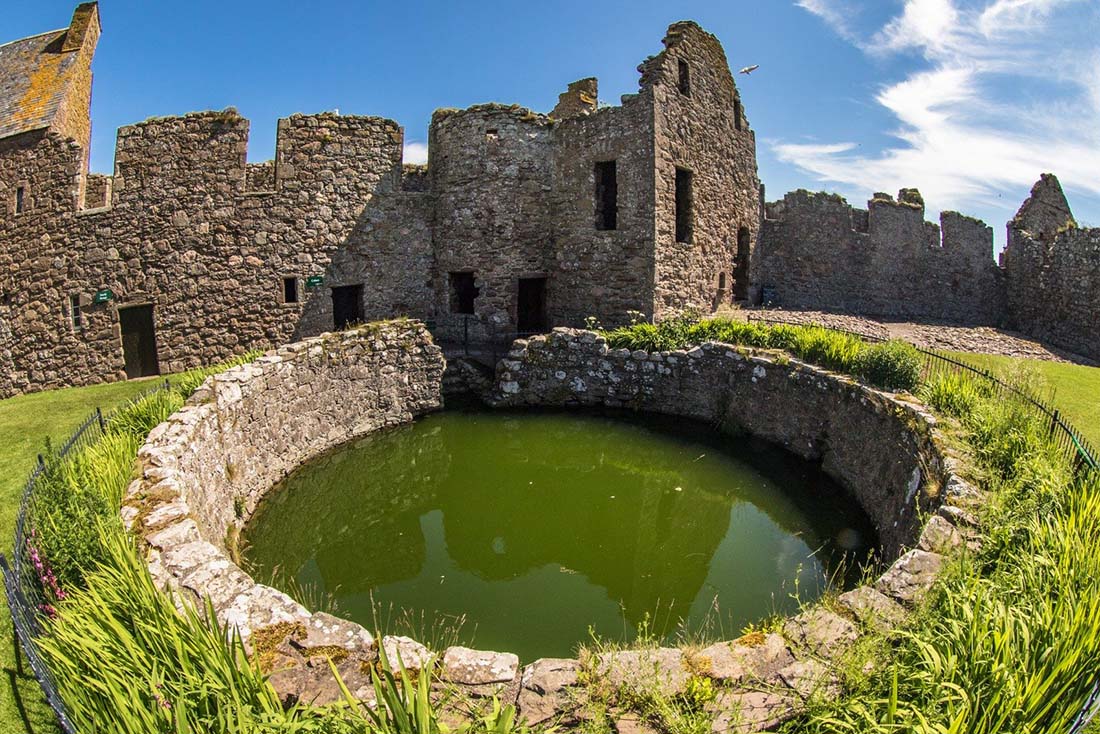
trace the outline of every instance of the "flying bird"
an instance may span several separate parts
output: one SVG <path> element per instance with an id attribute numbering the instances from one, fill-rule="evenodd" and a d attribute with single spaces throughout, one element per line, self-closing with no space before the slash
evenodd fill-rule
<path id="1" fill-rule="evenodd" d="M 760 65 L 752 65 L 741 69 L 739 73 L 746 75 L 750 75 L 750 74 L 758 69 Z"/>

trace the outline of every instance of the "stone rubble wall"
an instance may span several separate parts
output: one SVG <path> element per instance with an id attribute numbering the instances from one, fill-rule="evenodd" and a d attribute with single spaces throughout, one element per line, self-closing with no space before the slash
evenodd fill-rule
<path id="1" fill-rule="evenodd" d="M 665 39 L 666 51 L 647 61 L 643 75 L 652 84 L 656 124 L 655 287 L 653 315 L 660 319 L 688 310 L 708 313 L 733 301 L 735 294 L 743 299 L 754 295 L 749 292 L 750 258 L 756 249 L 761 220 L 755 134 L 750 128 L 722 46 L 714 36 L 690 23 L 674 24 Z M 676 242 L 676 168 L 692 171 L 692 241 Z M 691 92 L 685 96 L 678 87 L 679 63 L 687 63 Z M 748 250 L 738 255 L 739 237 L 745 237 Z"/>
<path id="2" fill-rule="evenodd" d="M 280 121 L 275 163 L 245 164 L 249 122 L 229 110 L 153 120 L 119 130 L 115 177 L 90 177 L 83 209 L 79 200 L 83 150 L 54 134 L 32 134 L 0 142 L 0 193 L 7 193 L 6 181 L 20 182 L 29 191 L 26 212 L 17 215 L 0 206 L 0 241 L 12 243 L 0 257 L 0 322 L 11 335 L 0 332 L 1 394 L 124 378 L 118 309 L 134 305 L 153 305 L 160 371 L 179 371 L 261 347 L 322 333 L 334 327 L 329 287 L 363 284 L 363 321 L 430 312 L 431 208 L 425 194 L 400 191 L 402 134 L 397 124 L 380 118 L 331 115 L 294 116 Z M 300 302 L 283 302 L 284 277 L 296 277 Z M 112 300 L 94 304 L 92 295 L 103 288 L 112 290 Z M 324 277 L 321 287 L 306 288 L 310 274 Z M 73 317 L 72 298 L 78 299 L 79 325 Z"/>
<path id="3" fill-rule="evenodd" d="M 1071 228 L 1056 235 L 1049 243 L 1030 237 L 1026 232 L 1014 231 L 1010 237 L 1010 246 L 1004 254 L 1009 283 L 1010 310 L 1015 328 L 1040 340 L 1095 360 L 1100 360 L 1100 228 L 1086 229 Z"/>
<path id="4" fill-rule="evenodd" d="M 755 146 L 721 45 L 692 22 L 671 25 L 662 52 L 643 63 L 640 89 L 616 107 L 597 105 L 595 79 L 573 86 L 579 104 L 558 109 L 559 118 L 497 103 L 435 113 L 429 136 L 431 166 L 402 166 L 403 132 L 392 120 L 365 116 L 295 115 L 279 121 L 274 159 L 263 163 L 247 163 L 249 123 L 232 109 L 153 119 L 118 130 L 114 176 L 88 174 L 86 139 L 66 139 L 56 132 L 27 134 L 0 141 L 0 288 L 0 395 L 124 378 L 119 309 L 152 305 L 160 372 L 172 372 L 333 329 L 332 287 L 361 286 L 361 321 L 407 315 L 431 321 L 442 337 L 461 337 L 467 316 L 453 312 L 448 272 L 474 271 L 479 290 L 468 334 L 475 340 L 504 337 L 517 331 L 519 279 L 546 278 L 546 317 L 550 323 L 580 325 L 591 315 L 609 326 L 629 322 L 633 310 L 648 318 L 717 304 L 720 279 L 728 280 L 737 226 L 757 226 Z M 696 242 L 670 244 L 674 166 L 692 168 L 696 174 Z M 619 227 L 612 232 L 596 229 L 594 164 L 617 160 Z M 682 59 L 693 69 L 694 97 L 680 99 L 675 70 Z M 283 279 L 295 278 L 300 299 L 284 299 Z M 26 211 L 14 213 L 15 189 L 25 187 Z M 91 296 L 107 288 L 114 297 L 96 304 Z"/>
<path id="5" fill-rule="evenodd" d="M 1081 228 L 1077 225 L 1058 179 L 1051 174 L 1044 174 L 1009 226 L 1008 244 L 1001 257 L 1008 281 L 1009 314 L 1013 326 L 1035 337 L 1093 359 L 1100 359 L 1100 229 Z"/>
<path id="6" fill-rule="evenodd" d="M 636 94 L 623 96 L 621 105 L 598 108 L 557 121 L 554 128 L 555 139 L 552 196 L 554 200 L 554 278 L 550 286 L 551 324 L 581 325 L 589 315 L 608 325 L 628 322 L 627 312 L 653 314 L 655 277 L 653 260 L 654 218 L 654 105 L 652 88 L 643 88 Z M 595 163 L 614 160 L 616 164 L 617 199 L 617 220 L 615 230 L 597 229 L 594 196 L 596 190 Z"/>
<path id="7" fill-rule="evenodd" d="M 146 559 L 156 584 L 181 593 L 180 599 L 210 598 L 220 622 L 237 628 L 254 653 L 265 655 L 278 691 L 290 697 L 319 696 L 331 675 L 308 665 L 311 650 L 337 651 L 348 681 L 361 688 L 367 684 L 357 665 L 377 659 L 377 646 L 371 634 L 359 626 L 321 613 L 313 614 L 282 592 L 258 584 L 231 560 L 237 533 L 265 493 L 305 460 L 375 430 L 404 423 L 441 407 L 442 354 L 421 323 L 393 320 L 287 345 L 252 362 L 208 379 L 181 410 L 152 431 L 139 452 L 140 475 L 127 490 L 122 513 L 127 526 L 146 541 Z M 399 651 L 408 663 L 427 655 L 425 648 L 403 638 L 386 638 L 383 642 L 392 656 Z M 339 691 L 324 689 L 334 701 Z"/>
<path id="8" fill-rule="evenodd" d="M 841 678 L 834 664 L 865 632 L 895 628 L 934 582 L 948 553 L 980 543 L 972 510 L 982 497 L 959 473 L 963 461 L 947 447 L 929 410 L 907 396 L 874 390 L 856 381 L 772 352 L 753 352 L 713 342 L 685 351 L 653 353 L 608 348 L 606 340 L 593 332 L 559 328 L 549 335 L 518 341 L 497 368 L 497 388 L 491 399 L 497 407 L 546 406 L 609 406 L 678 415 L 711 422 L 735 438 L 743 431 L 778 443 L 802 457 L 821 460 L 824 470 L 853 492 L 877 526 L 886 561 L 893 561 L 877 581 L 840 595 L 835 609 L 817 605 L 786 621 L 779 632 L 752 634 L 700 648 L 656 648 L 590 654 L 580 660 L 538 660 L 524 668 L 517 703 L 528 723 L 572 727 L 591 714 L 584 709 L 586 692 L 595 682 L 612 690 L 611 724 L 619 731 L 640 723 L 628 707 L 632 696 L 649 695 L 655 688 L 668 697 L 685 694 L 698 676 L 710 679 L 718 696 L 705 707 L 713 717 L 713 732 L 754 732 L 772 729 L 806 711 L 809 701 L 841 694 Z"/>
<path id="9" fill-rule="evenodd" d="M 434 291 L 436 333 L 442 337 L 462 339 L 465 315 L 452 310 L 449 272 L 473 272 L 478 293 L 469 319 L 470 337 L 479 341 L 515 331 L 517 277 L 547 277 L 550 273 L 553 217 L 551 212 L 552 122 L 548 117 L 517 106 L 486 104 L 463 110 L 437 110 L 433 116 L 429 144 L 429 184 L 435 200 L 433 224 L 437 233 L 434 264 L 430 276 Z"/>
<path id="10" fill-rule="evenodd" d="M 1005 295 L 1002 274 L 993 258 L 993 232 L 982 222 L 951 211 L 942 213 L 940 227 L 924 220 L 924 203 L 916 190 L 902 190 L 897 201 L 886 194 L 876 194 L 865 211 L 852 208 L 841 196 L 800 191 L 787 194 L 782 201 L 768 204 L 755 279 L 775 300 L 773 305 L 915 319 L 931 319 L 982 325 L 999 325 L 1005 318 Z"/>

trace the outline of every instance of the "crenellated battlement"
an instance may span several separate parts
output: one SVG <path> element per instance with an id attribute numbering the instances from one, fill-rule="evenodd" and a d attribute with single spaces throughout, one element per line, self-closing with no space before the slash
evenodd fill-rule
<path id="1" fill-rule="evenodd" d="M 926 221 L 924 200 L 917 189 L 903 189 L 896 198 L 884 193 L 875 193 L 864 210 L 851 207 L 842 196 L 800 190 L 788 194 L 780 201 L 766 204 L 759 279 L 776 305 L 913 317 L 998 323 L 1002 317 L 1003 299 L 998 268 L 993 259 L 993 230 L 983 222 L 956 212 L 942 212 L 939 225 Z"/>
<path id="2" fill-rule="evenodd" d="M 994 232 L 984 221 L 953 211 L 941 212 L 939 226 L 925 220 L 925 205 L 917 189 L 903 189 L 896 200 L 887 193 L 875 193 L 865 209 L 854 208 L 844 197 L 834 193 L 812 192 L 803 189 L 786 194 L 782 200 L 765 204 L 765 222 L 814 227 L 832 236 L 843 237 L 864 235 L 868 248 L 880 245 L 900 251 L 925 248 L 993 263 Z"/>

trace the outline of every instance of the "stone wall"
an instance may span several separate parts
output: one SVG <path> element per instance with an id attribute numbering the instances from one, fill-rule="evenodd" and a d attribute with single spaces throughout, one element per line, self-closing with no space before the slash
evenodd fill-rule
<path id="1" fill-rule="evenodd" d="M 434 195 L 435 265 L 431 278 L 434 288 L 436 328 L 443 337 L 461 337 L 468 316 L 470 335 L 479 340 L 516 331 L 517 286 L 519 277 L 548 277 L 553 233 L 549 191 L 551 187 L 552 138 L 550 118 L 517 106 L 482 105 L 465 110 L 438 110 L 433 116 L 429 139 L 430 186 Z M 473 273 L 478 293 L 473 303 L 473 314 L 460 313 L 452 304 L 451 272 Z"/>
<path id="2" fill-rule="evenodd" d="M 694 23 L 670 25 L 662 52 L 641 63 L 639 90 L 614 106 L 600 105 L 595 78 L 572 83 L 549 116 L 497 103 L 435 113 L 429 135 L 431 167 L 402 165 L 403 130 L 390 119 L 325 114 L 280 119 L 274 160 L 247 164 L 249 124 L 232 109 L 151 120 L 119 130 L 113 177 L 87 173 L 90 73 L 80 76 L 55 128 L 0 139 L 0 395 L 184 369 L 361 321 L 408 315 L 430 322 L 441 339 L 501 339 L 555 325 L 579 326 L 591 315 L 607 326 L 667 317 L 688 309 L 706 312 L 738 298 L 756 302 L 763 288 L 783 306 L 984 324 L 1013 323 L 1071 349 L 1094 354 L 1095 288 L 1086 234 L 1044 256 L 1018 245 L 1007 258 L 1004 272 L 993 263 L 990 228 L 964 216 L 946 212 L 939 227 L 925 222 L 919 193 L 906 190 L 897 202 L 878 194 L 864 212 L 835 197 L 797 192 L 763 210 L 755 157 L 755 140 L 720 43 Z M 139 366 L 121 326 L 133 306 L 152 310 L 153 358 Z M 615 225 L 597 224 L 597 164 L 616 164 Z M 683 243 L 676 238 L 676 170 L 691 172 L 691 232 Z M 1023 232 L 1069 211 L 1059 194 L 1020 220 Z M 451 273 L 470 274 L 476 294 L 472 304 L 457 305 Z M 89 56 L 99 29 L 89 12 L 73 23 Z M 544 279 L 544 301 L 519 302 L 526 279 Z M 14 211 L 19 190 L 23 190 L 23 212 Z"/>
<path id="3" fill-rule="evenodd" d="M 629 322 L 628 311 L 652 315 L 654 308 L 654 113 L 652 88 L 642 88 L 638 94 L 623 96 L 621 105 L 596 108 L 585 103 L 559 105 L 555 113 L 562 116 L 554 129 L 555 144 L 553 177 L 554 221 L 552 324 L 581 325 L 589 315 L 608 326 Z M 615 161 L 616 177 L 616 228 L 602 230 L 596 226 L 596 163 Z M 596 93 L 596 80 L 586 80 L 588 93 Z"/>
<path id="4" fill-rule="evenodd" d="M 1054 176 L 1047 174 L 1034 187 L 1031 195 L 1009 226 L 1008 245 L 1001 256 L 1007 279 L 1008 311 L 1012 326 L 1041 340 L 1093 359 L 1100 359 L 1100 229 L 1082 229 L 1077 226 L 1059 183 Z"/>
<path id="5" fill-rule="evenodd" d="M 5 242 L 9 300 L 0 305 L 0 357 L 9 363 L 0 394 L 117 379 L 137 373 L 180 370 L 260 347 L 324 332 L 344 323 L 408 314 L 431 322 L 441 338 L 494 339 L 552 324 L 580 324 L 591 315 L 610 325 L 627 323 L 633 311 L 653 319 L 687 308 L 708 309 L 732 297 L 737 234 L 745 226 L 744 251 L 752 249 L 757 221 L 755 147 L 721 45 L 690 21 L 670 26 L 664 52 L 642 64 L 640 90 L 617 107 L 599 106 L 595 78 L 573 83 L 550 116 L 496 103 L 435 113 L 429 135 L 430 167 L 402 165 L 402 130 L 382 118 L 324 114 L 280 119 L 274 160 L 247 164 L 248 123 L 232 109 L 151 120 L 119 130 L 114 177 L 87 174 L 87 94 L 72 97 L 62 132 L 16 137 L 0 144 L 0 194 L 9 205 L 0 212 L 0 242 Z M 152 307 L 156 364 L 137 366 L 124 358 L 121 308 Z M 693 169 L 695 235 L 691 244 L 668 242 L 675 218 L 673 182 L 676 166 Z M 597 227 L 595 166 L 610 161 L 617 163 L 617 227 Z M 450 273 L 471 273 L 477 293 L 471 308 L 456 308 Z M 519 304 L 522 279 L 545 279 L 545 301 Z M 694 81 L 692 97 L 677 91 L 679 62 L 689 63 Z M 20 185 L 26 190 L 28 209 L 15 217 L 10 204 Z M 337 297 L 352 300 L 351 316 L 335 311 Z M 93 303 L 93 295 L 107 289 L 110 299 Z"/>
<path id="6" fill-rule="evenodd" d="M 974 535 L 960 502 L 976 501 L 973 490 L 952 474 L 957 462 L 938 448 L 933 419 L 919 406 L 796 362 L 783 363 L 774 355 L 744 355 L 731 347 L 713 344 L 688 352 L 650 355 L 609 350 L 595 333 L 564 330 L 518 343 L 499 369 L 495 395 L 500 405 L 585 404 L 627 405 L 722 422 L 780 441 L 799 454 L 822 458 L 828 471 L 853 483 L 868 503 L 894 556 L 913 544 L 877 582 L 838 597 L 846 616 L 818 607 L 786 621 L 781 631 L 685 650 L 666 648 L 588 654 L 577 660 L 541 659 L 521 668 L 516 655 L 451 647 L 437 655 L 408 637 L 375 638 L 355 623 L 308 610 L 279 591 L 257 584 L 230 559 L 236 533 L 263 495 L 303 461 L 366 433 L 407 421 L 440 407 L 444 366 L 441 354 L 419 322 L 379 323 L 290 345 L 208 380 L 181 411 L 153 430 L 139 453 L 140 476 L 128 487 L 122 513 L 127 526 L 142 537 L 149 569 L 157 583 L 182 592 L 180 603 L 208 596 L 221 622 L 235 627 L 284 700 L 320 704 L 343 700 L 325 659 L 332 659 L 353 695 L 375 704 L 369 673 L 383 649 L 410 669 L 432 673 L 432 699 L 446 722 L 486 713 L 493 697 L 516 706 L 527 723 L 572 727 L 596 710 L 587 707 L 591 690 L 612 691 L 616 727 L 630 724 L 629 700 L 657 684 L 668 697 L 686 693 L 694 677 L 710 678 L 718 696 L 707 706 L 721 732 L 733 721 L 763 725 L 795 717 L 811 696 L 838 694 L 837 672 L 828 662 L 854 643 L 861 631 L 898 623 L 934 580 L 946 554 Z M 923 530 L 916 524 L 917 507 L 938 512 Z"/>
<path id="7" fill-rule="evenodd" d="M 541 406 L 611 406 L 678 415 L 710 422 L 736 439 L 745 432 L 779 443 L 800 456 L 821 461 L 824 469 L 853 492 L 877 526 L 888 568 L 874 583 L 840 594 L 834 604 L 812 607 L 783 623 L 778 633 L 755 633 L 703 647 L 642 649 L 588 654 L 579 660 L 538 660 L 524 668 L 516 704 L 529 724 L 555 724 L 569 729 L 592 715 L 585 698 L 595 689 L 603 705 L 595 709 L 621 731 L 638 723 L 630 701 L 657 688 L 667 698 L 688 694 L 696 677 L 707 678 L 717 696 L 705 706 L 715 732 L 768 731 L 806 711 L 808 703 L 838 697 L 843 680 L 836 663 L 866 630 L 888 630 L 905 620 L 905 607 L 916 604 L 937 577 L 946 556 L 965 544 L 980 544 L 971 510 L 982 501 L 979 493 L 957 474 L 963 467 L 938 431 L 936 418 L 910 397 L 873 390 L 850 379 L 771 352 L 754 353 L 723 344 L 708 344 L 686 351 L 653 353 L 612 350 L 597 333 L 557 328 L 551 334 L 517 341 L 508 357 L 498 364 L 494 404 L 500 407 Z"/>
<path id="8" fill-rule="evenodd" d="M 759 261 L 755 276 L 775 305 L 792 308 L 808 308 L 914 319 L 930 319 L 998 326 L 1004 317 L 1004 292 L 999 269 L 993 258 L 993 231 L 982 222 L 954 212 L 942 213 L 940 227 L 924 220 L 924 203 L 917 191 L 903 190 L 896 201 L 887 194 L 876 194 L 865 210 L 854 209 L 840 196 L 799 191 L 788 194 L 781 201 L 767 205 Z"/>
<path id="9" fill-rule="evenodd" d="M 122 512 L 128 527 L 146 540 L 146 560 L 157 584 L 182 592 L 185 599 L 210 598 L 221 623 L 233 626 L 269 669 L 280 670 L 272 680 L 283 695 L 304 696 L 303 684 L 332 679 L 326 669 L 312 677 L 305 662 L 316 647 L 335 657 L 334 648 L 342 651 L 339 662 L 351 685 L 362 688 L 369 680 L 357 666 L 378 656 L 372 635 L 354 624 L 309 611 L 279 591 L 257 584 L 230 559 L 236 535 L 265 493 L 307 459 L 370 432 L 409 421 L 441 407 L 442 353 L 419 322 L 398 321 L 374 324 L 285 346 L 255 361 L 208 379 L 181 410 L 151 432 L 139 453 L 140 476 L 128 487 Z M 402 650 L 407 662 L 416 665 L 423 648 L 403 638 L 385 638 L 389 651 Z M 274 633 L 283 644 L 277 651 L 269 640 Z M 323 695 L 339 696 L 334 687 Z"/>
<path id="10" fill-rule="evenodd" d="M 4 371 L 3 394 L 125 377 L 118 310 L 135 305 L 153 306 L 160 371 L 177 371 L 260 347 L 333 329 L 332 286 L 362 285 L 359 321 L 431 311 L 431 206 L 425 194 L 400 190 L 402 133 L 393 122 L 369 117 L 295 116 L 280 122 L 277 164 L 245 165 L 249 123 L 231 110 L 150 121 L 120 130 L 114 177 L 90 177 L 83 208 L 78 207 L 83 153 L 78 146 L 54 134 L 33 133 L 0 142 L 0 182 L 16 182 L 27 191 L 23 214 L 6 207 L 0 218 L 0 239 L 20 246 L 5 248 L 0 268 L 8 286 L 0 314 L 11 333 L 4 346 L 12 367 Z M 297 281 L 298 302 L 285 301 L 283 279 Z M 110 288 L 112 300 L 94 304 L 92 294 Z M 310 275 L 322 278 L 320 287 L 306 288 Z M 2 193 L 11 195 L 16 185 L 8 184 Z"/>

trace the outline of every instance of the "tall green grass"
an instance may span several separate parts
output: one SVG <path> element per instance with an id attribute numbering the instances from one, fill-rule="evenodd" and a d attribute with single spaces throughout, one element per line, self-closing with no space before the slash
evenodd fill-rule
<path id="1" fill-rule="evenodd" d="M 1100 475 L 1079 476 L 1051 442 L 1046 428 L 1025 406 L 965 377 L 946 375 L 931 379 L 920 391 L 925 400 L 942 412 L 957 417 L 990 497 L 979 509 L 984 541 L 980 551 L 953 560 L 909 627 L 891 644 L 872 649 L 893 651 L 891 658 L 875 660 L 875 673 L 850 680 L 850 696 L 794 725 L 788 731 L 938 734 L 1041 734 L 1067 731 L 1085 702 L 1100 672 Z"/>
<path id="2" fill-rule="evenodd" d="M 914 390 L 919 382 L 921 369 L 920 354 L 910 345 L 899 341 L 869 343 L 853 335 L 817 327 L 782 325 L 773 326 L 718 318 L 698 321 L 693 316 L 683 316 L 655 324 L 639 323 L 603 332 L 610 347 L 650 351 L 668 351 L 697 345 L 710 341 L 761 348 L 782 349 L 807 362 L 858 377 L 875 386 L 890 390 Z"/>
<path id="3" fill-rule="evenodd" d="M 46 468 L 36 484 L 34 499 L 28 513 L 31 551 L 38 557 L 43 567 L 39 574 L 47 599 L 51 602 L 71 591 L 84 587 L 86 574 L 97 568 L 102 561 L 104 552 L 98 527 L 115 520 L 126 487 L 131 479 L 137 450 L 151 429 L 182 407 L 187 397 L 209 376 L 255 358 L 259 353 L 251 352 L 223 364 L 192 370 L 180 376 L 169 387 L 142 395 L 124 405 L 108 417 L 103 437 L 75 449 L 62 460 L 50 445 L 45 448 Z"/>

